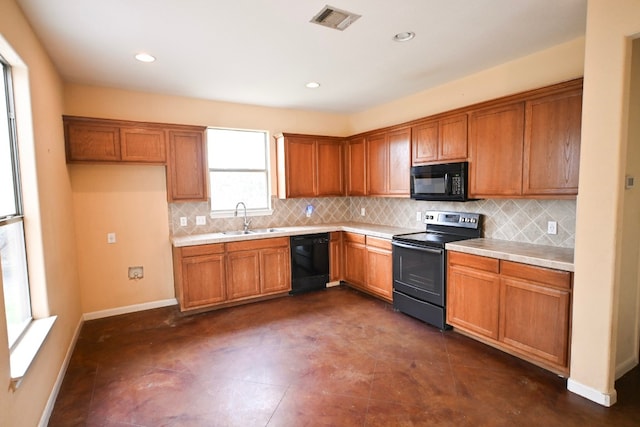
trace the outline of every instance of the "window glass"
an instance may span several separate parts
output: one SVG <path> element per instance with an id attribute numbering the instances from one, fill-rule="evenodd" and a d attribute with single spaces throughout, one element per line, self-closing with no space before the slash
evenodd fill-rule
<path id="1" fill-rule="evenodd" d="M 207 137 L 211 210 L 215 212 L 233 211 L 238 202 L 245 202 L 248 211 L 263 210 L 270 209 L 267 133 L 262 131 L 254 131 L 223 129 L 208 129 Z"/>
<path id="2" fill-rule="evenodd" d="M 8 333 L 8 346 L 12 347 L 32 320 L 29 290 L 28 274 L 21 201 L 19 194 L 19 169 L 17 153 L 17 145 L 15 129 L 15 119 L 13 115 L 13 101 L 11 88 L 10 67 L 0 58 L 2 73 L 0 109 L 0 183 L 0 250 L 0 267 L 2 274 L 2 281 Z"/>

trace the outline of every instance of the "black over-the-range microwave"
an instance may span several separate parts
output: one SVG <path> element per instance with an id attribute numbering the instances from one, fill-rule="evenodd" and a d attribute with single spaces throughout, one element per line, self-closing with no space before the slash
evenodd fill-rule
<path id="1" fill-rule="evenodd" d="M 468 198 L 468 162 L 457 162 L 454 163 L 423 165 L 411 167 L 410 190 L 410 197 L 417 200 L 436 201 L 464 201 L 473 200 Z"/>

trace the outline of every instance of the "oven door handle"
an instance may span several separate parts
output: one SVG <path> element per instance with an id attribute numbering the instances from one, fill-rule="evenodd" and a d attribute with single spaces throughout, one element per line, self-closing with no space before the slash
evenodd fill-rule
<path id="1" fill-rule="evenodd" d="M 435 249 L 419 246 L 413 245 L 397 242 L 392 242 L 392 245 L 395 246 L 407 249 L 419 250 L 420 251 L 441 255 L 443 253 L 443 249 Z"/>

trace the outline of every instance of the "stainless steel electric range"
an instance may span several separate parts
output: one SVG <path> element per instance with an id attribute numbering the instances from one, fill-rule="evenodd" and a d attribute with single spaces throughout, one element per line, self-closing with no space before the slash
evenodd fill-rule
<path id="1" fill-rule="evenodd" d="M 476 213 L 432 211 L 427 211 L 425 217 L 426 231 L 392 236 L 393 265 L 393 308 L 442 329 L 447 329 L 446 318 L 446 256 L 445 243 L 481 237 L 481 215 Z"/>

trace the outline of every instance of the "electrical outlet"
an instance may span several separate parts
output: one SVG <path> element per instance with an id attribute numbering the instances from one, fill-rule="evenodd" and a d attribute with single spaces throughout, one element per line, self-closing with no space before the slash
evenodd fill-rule
<path id="1" fill-rule="evenodd" d="M 557 222 L 555 221 L 548 221 L 547 228 L 547 234 L 556 235 L 557 233 Z"/>
<path id="2" fill-rule="evenodd" d="M 196 225 L 206 225 L 206 216 L 196 216 Z"/>
<path id="3" fill-rule="evenodd" d="M 361 216 L 365 216 L 366 215 L 366 211 L 364 207 L 362 207 L 360 213 Z"/>
<path id="4" fill-rule="evenodd" d="M 129 267 L 128 270 L 128 278 L 132 280 L 135 280 L 142 279 L 144 276 L 143 266 L 135 266 L 133 267 Z"/>
<path id="5" fill-rule="evenodd" d="M 417 211 L 416 214 L 416 221 L 422 221 L 422 213 L 419 211 Z"/>
<path id="6" fill-rule="evenodd" d="M 180 217 L 180 226 L 182 226 L 183 227 L 188 225 L 187 218 L 188 217 Z"/>
<path id="7" fill-rule="evenodd" d="M 112 244 L 116 243 L 116 233 L 112 232 L 108 233 L 107 234 L 107 242 L 108 244 Z"/>

